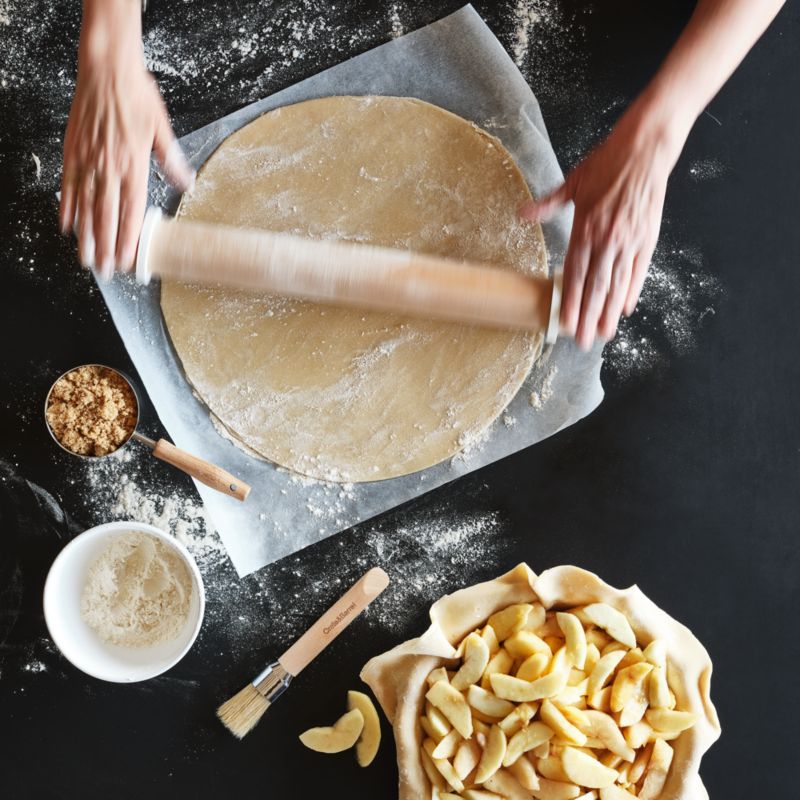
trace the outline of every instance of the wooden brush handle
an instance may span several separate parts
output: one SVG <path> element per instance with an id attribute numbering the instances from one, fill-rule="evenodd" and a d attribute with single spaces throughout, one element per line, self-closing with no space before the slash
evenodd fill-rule
<path id="1" fill-rule="evenodd" d="M 486 265 L 459 261 L 371 245 L 329 240 L 316 241 L 288 234 L 164 218 L 150 210 L 143 227 L 136 276 L 145 284 L 153 274 L 183 282 L 215 284 L 301 298 L 315 301 L 507 329 L 547 331 L 554 291 L 552 281 Z"/>
<path id="2" fill-rule="evenodd" d="M 250 491 L 250 486 L 223 469 L 211 463 L 178 448 L 173 444 L 163 439 L 159 439 L 155 444 L 152 451 L 153 455 L 192 476 L 202 483 L 216 490 L 242 501 L 246 499 Z"/>
<path id="3" fill-rule="evenodd" d="M 279 662 L 290 675 L 296 676 L 356 618 L 389 584 L 389 577 L 381 568 L 376 567 L 371 569 L 364 575 L 304 634 L 279 658 Z"/>

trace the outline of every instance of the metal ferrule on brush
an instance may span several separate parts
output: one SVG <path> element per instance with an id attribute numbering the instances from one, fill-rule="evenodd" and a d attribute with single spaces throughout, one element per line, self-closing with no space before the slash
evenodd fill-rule
<path id="1" fill-rule="evenodd" d="M 284 668 L 280 663 L 276 661 L 267 666 L 252 682 L 253 687 L 271 704 L 281 696 L 289 686 L 292 677 Z"/>

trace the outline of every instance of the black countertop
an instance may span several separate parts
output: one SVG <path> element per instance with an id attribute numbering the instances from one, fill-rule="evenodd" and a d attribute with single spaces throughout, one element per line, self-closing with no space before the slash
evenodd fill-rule
<path id="1" fill-rule="evenodd" d="M 188 657 L 164 677 L 132 687 L 100 683 L 75 670 L 50 644 L 41 613 L 41 588 L 50 561 L 71 535 L 122 512 L 114 503 L 124 474 L 139 487 L 154 487 L 157 508 L 193 515 L 196 501 L 190 482 L 133 450 L 131 461 L 101 475 L 55 450 L 40 417 L 45 390 L 61 371 L 79 363 L 102 362 L 133 370 L 91 278 L 77 267 L 70 242 L 57 236 L 54 194 L 58 181 L 61 138 L 73 85 L 78 20 L 77 2 L 0 2 L 0 240 L 2 353 L 0 366 L 0 787 L 13 798 L 281 796 L 393 797 L 396 777 L 390 732 L 374 766 L 360 771 L 350 756 L 320 757 L 298 745 L 297 732 L 337 717 L 367 658 L 422 630 L 429 602 L 447 591 L 497 574 L 524 559 L 536 570 L 562 563 L 581 564 L 619 587 L 636 582 L 657 603 L 694 630 L 716 664 L 712 689 L 725 732 L 703 761 L 703 776 L 712 797 L 756 798 L 791 795 L 797 737 L 787 732 L 800 709 L 791 671 L 800 660 L 797 630 L 800 439 L 796 304 L 800 291 L 800 202 L 799 7 L 792 2 L 698 122 L 671 180 L 655 273 L 642 308 L 608 349 L 603 376 L 607 399 L 587 420 L 534 447 L 241 580 L 220 556 L 203 560 L 210 601 L 203 633 Z M 147 51 L 180 135 L 255 99 L 455 10 L 459 3 L 291 2 L 153 2 L 146 33 Z M 505 46 L 522 57 L 522 69 L 540 99 L 556 152 L 568 168 L 604 133 L 650 75 L 690 13 L 692 3 L 564 2 L 476 3 Z M 381 563 L 395 578 L 392 590 L 304 673 L 251 736 L 238 743 L 215 721 L 213 709 L 284 648 L 365 566 Z M 526 52 L 519 37 L 520 8 L 541 11 Z M 146 425 L 159 428 L 150 408 L 145 408 Z"/>

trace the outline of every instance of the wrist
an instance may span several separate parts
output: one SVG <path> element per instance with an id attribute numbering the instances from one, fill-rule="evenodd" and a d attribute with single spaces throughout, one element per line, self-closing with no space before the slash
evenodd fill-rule
<path id="1" fill-rule="evenodd" d="M 654 81 L 642 93 L 629 108 L 621 121 L 625 125 L 629 125 L 633 131 L 634 149 L 638 146 L 657 151 L 668 161 L 670 170 L 677 161 L 699 112 L 695 111 L 694 105 L 689 98 L 678 92 L 665 91 Z"/>
<path id="2" fill-rule="evenodd" d="M 144 67 L 141 33 L 141 0 L 83 0 L 83 19 L 81 29 L 79 47 L 79 71 L 83 67 L 113 70 L 117 67 L 130 68 L 132 64 L 140 64 Z"/>

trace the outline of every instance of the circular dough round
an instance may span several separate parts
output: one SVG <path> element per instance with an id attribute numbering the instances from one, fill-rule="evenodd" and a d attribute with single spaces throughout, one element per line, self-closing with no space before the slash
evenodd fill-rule
<path id="1" fill-rule="evenodd" d="M 489 426 L 517 392 L 541 349 L 541 336 L 318 305 L 289 298 L 163 282 L 160 299 L 166 324 L 189 381 L 233 438 L 279 465 L 316 479 L 357 482 L 384 479 L 415 472 L 454 455 Z M 273 110 L 226 138 L 199 172 L 194 192 L 183 199 L 179 214 L 191 219 L 376 244 L 489 263 L 530 272 L 547 269 L 541 228 L 518 221 L 516 209 L 531 194 L 512 158 L 498 140 L 451 113 L 418 100 L 388 97 L 329 97 Z"/>

